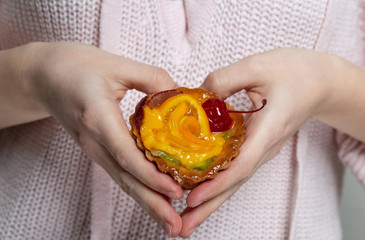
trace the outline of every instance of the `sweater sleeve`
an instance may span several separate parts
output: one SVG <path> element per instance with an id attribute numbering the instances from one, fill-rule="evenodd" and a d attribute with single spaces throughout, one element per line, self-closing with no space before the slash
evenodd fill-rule
<path id="1" fill-rule="evenodd" d="M 338 151 L 338 155 L 340 159 L 344 165 L 350 168 L 353 173 L 359 181 L 365 188 L 365 143 L 364 143 L 353 138 L 348 135 L 338 131 L 336 134 L 336 140 L 339 146 Z M 358 0 L 359 5 L 358 20 L 358 32 L 357 32 L 359 47 L 360 51 L 362 51 L 362 59 L 358 63 L 361 67 L 365 67 L 365 5 L 365 0 Z"/>
<path id="2" fill-rule="evenodd" d="M 356 177 L 365 189 L 365 143 L 357 140 L 341 132 L 336 132 L 336 140 L 339 146 L 338 151 L 338 155 L 343 164 L 351 169 L 351 170 Z"/>

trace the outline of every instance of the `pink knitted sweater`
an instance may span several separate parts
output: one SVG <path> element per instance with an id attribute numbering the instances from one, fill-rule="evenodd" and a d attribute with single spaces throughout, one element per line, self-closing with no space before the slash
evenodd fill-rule
<path id="1" fill-rule="evenodd" d="M 166 69 L 180 86 L 198 87 L 208 73 L 250 55 L 281 47 L 299 47 L 337 54 L 359 65 L 363 65 L 362 7 L 357 0 L 299 0 L 205 1 L 191 0 L 181 1 L 145 0 L 141 1 L 127 0 L 71 0 L 67 1 L 45 0 L 0 0 L 0 48 L 6 49 L 33 41 L 75 41 L 96 45 L 107 51 Z M 168 239 L 159 226 L 98 167 L 91 163 L 67 133 L 53 118 L 6 129 L 0 131 L 0 239 Z M 286 145 L 277 157 L 260 168 L 258 172 L 196 230 L 190 239 L 341 239 L 341 232 L 338 209 L 343 167 L 340 160 L 351 167 L 365 186 L 365 145 L 311 118 Z M 144 95 L 135 91 L 130 91 L 120 105 L 127 119 L 136 103 Z M 229 99 L 231 103 L 236 108 L 249 108 L 249 101 L 242 91 Z M 178 211 L 182 211 L 186 204 L 183 200 L 172 202 Z"/>

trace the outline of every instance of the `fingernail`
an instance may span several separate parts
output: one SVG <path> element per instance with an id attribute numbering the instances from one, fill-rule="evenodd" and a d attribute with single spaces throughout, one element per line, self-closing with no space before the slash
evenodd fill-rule
<path id="1" fill-rule="evenodd" d="M 171 236 L 172 228 L 171 226 L 168 222 L 164 222 L 162 225 L 164 230 L 165 230 L 166 234 L 169 234 L 167 235 Z"/>

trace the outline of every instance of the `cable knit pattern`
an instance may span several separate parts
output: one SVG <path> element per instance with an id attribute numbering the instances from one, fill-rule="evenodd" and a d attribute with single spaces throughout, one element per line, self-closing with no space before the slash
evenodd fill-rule
<path id="1" fill-rule="evenodd" d="M 133 1 L 93 0 L 89 1 L 21 0 L 0 0 L 0 46 L 5 49 L 33 41 L 77 41 L 100 46 L 104 49 L 135 60 L 165 68 L 180 86 L 198 87 L 208 73 L 250 55 L 281 47 L 298 47 L 334 53 L 362 65 L 362 54 L 358 35 L 357 0 L 347 0 L 237 1 L 214 1 L 204 4 L 192 0 L 168 2 L 155 0 Z M 53 118 L 0 131 L 0 239 L 106 239 L 169 239 L 158 225 L 128 196 L 108 178 L 90 174 L 91 163 L 62 127 Z M 260 168 L 256 174 L 198 228 L 190 239 L 341 239 L 338 209 L 342 167 L 335 153 L 340 149 L 341 156 L 363 176 L 364 145 L 347 138 L 337 138 L 334 130 L 314 120 L 309 120 L 288 142 L 277 157 Z M 126 120 L 143 94 L 136 91 L 129 91 L 121 105 Z M 237 109 L 247 109 L 251 104 L 243 91 L 229 98 L 229 102 Z M 184 200 L 172 202 L 176 209 L 181 212 L 185 206 Z M 108 185 L 102 195 L 99 190 Z M 109 15 L 107 9 L 114 9 Z M 102 211 L 106 214 L 98 215 Z"/>

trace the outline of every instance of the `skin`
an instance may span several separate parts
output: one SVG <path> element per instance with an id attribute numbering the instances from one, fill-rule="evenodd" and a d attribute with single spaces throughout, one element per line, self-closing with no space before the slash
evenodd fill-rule
<path id="1" fill-rule="evenodd" d="M 41 119 L 47 117 L 52 116 L 62 125 L 81 147 L 90 158 L 106 170 L 106 171 L 123 190 L 131 196 L 172 236 L 177 236 L 180 232 L 182 225 L 181 218 L 171 205 L 169 198 L 178 199 L 182 197 L 182 189 L 171 177 L 158 171 L 152 163 L 146 160 L 130 135 L 118 104 L 129 89 L 135 89 L 148 93 L 156 92 L 177 87 L 166 71 L 159 68 L 136 62 L 103 51 L 95 47 L 76 43 L 33 43 L 16 48 L 0 52 L 0 111 L 3 115 L 0 119 L 0 128 L 8 127 Z"/>
<path id="2" fill-rule="evenodd" d="M 256 108 L 260 107 L 262 98 L 268 99 L 268 104 L 264 109 L 250 116 L 247 123 L 246 140 L 241 148 L 241 152 L 228 169 L 220 172 L 214 179 L 203 183 L 191 191 L 186 200 L 188 207 L 180 216 L 170 204 L 170 198 L 177 199 L 182 198 L 182 190 L 175 181 L 167 175 L 159 172 L 153 164 L 145 160 L 144 156 L 137 148 L 126 127 L 118 102 L 124 97 L 127 90 L 135 88 L 146 93 L 156 92 L 177 87 L 164 70 L 107 53 L 92 46 L 75 43 L 33 43 L 12 49 L 0 51 L 0 110 L 2 114 L 0 120 L 0 129 L 41 119 L 52 116 L 60 122 L 91 159 L 104 168 L 108 174 L 158 222 L 170 236 L 186 238 L 249 179 L 261 165 L 276 156 L 287 141 L 307 119 L 313 117 L 358 139 L 365 142 L 365 95 L 363 91 L 365 87 L 365 71 L 358 67 L 336 56 L 299 49 L 280 49 L 248 57 L 212 73 L 208 75 L 201 87 L 206 90 L 216 92 L 224 99 L 244 88 Z"/>
<path id="3" fill-rule="evenodd" d="M 268 99 L 268 104 L 264 109 L 250 116 L 247 123 L 247 134 L 239 156 L 235 159 L 227 170 L 221 172 L 212 180 L 204 182 L 190 192 L 186 200 L 189 207 L 182 215 L 183 226 L 180 233 L 180 237 L 189 237 L 198 226 L 202 223 L 225 201 L 241 187 L 255 172 L 261 165 L 275 157 L 288 140 L 306 120 L 312 117 L 348 134 L 365 143 L 365 70 L 337 56 L 300 49 L 279 49 L 273 51 L 249 57 L 211 73 L 205 80 L 201 87 L 206 90 L 218 93 L 224 99 L 244 88 L 256 108 L 260 107 L 262 98 Z"/>

